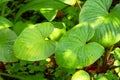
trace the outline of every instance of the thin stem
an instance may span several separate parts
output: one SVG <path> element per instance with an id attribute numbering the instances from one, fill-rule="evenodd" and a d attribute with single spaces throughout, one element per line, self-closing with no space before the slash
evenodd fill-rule
<path id="1" fill-rule="evenodd" d="M 78 0 L 75 1 L 77 2 L 79 9 L 80 7 L 80 11 L 82 9 L 81 5 L 80 5 Z"/>
<path id="2" fill-rule="evenodd" d="M 112 46 L 111 46 L 109 51 L 107 53 L 107 62 L 109 60 L 111 52 L 113 49 L 114 45 Z"/>
<path id="3" fill-rule="evenodd" d="M 106 47 L 106 53 L 104 55 L 104 59 L 103 62 L 104 60 L 103 64 L 104 66 L 108 64 L 107 63 L 110 57 L 111 51 L 113 50 L 114 44 L 111 48 L 110 46 L 110 49 L 107 49 Z"/>
<path id="4" fill-rule="evenodd" d="M 0 75 L 6 76 L 19 79 L 21 80 L 25 79 L 21 77 L 20 76 L 8 74 L 6 73 L 0 72 Z"/>
<path id="5" fill-rule="evenodd" d="M 97 68 L 97 72 L 99 72 L 103 64 L 103 59 L 101 57 L 97 62 L 97 66 L 98 64 Z"/>
<path id="6" fill-rule="evenodd" d="M 120 66 L 112 66 L 108 69 L 112 70 L 116 68 L 120 67 Z"/>
<path id="7" fill-rule="evenodd" d="M 5 12 L 3 7 L 2 6 L 1 15 L 2 16 L 4 16 L 4 12 Z"/>
<path id="8" fill-rule="evenodd" d="M 6 3 L 4 3 L 3 5 L 2 3 L 1 10 L 2 8 L 1 12 L 1 16 L 4 16 L 6 5 Z"/>

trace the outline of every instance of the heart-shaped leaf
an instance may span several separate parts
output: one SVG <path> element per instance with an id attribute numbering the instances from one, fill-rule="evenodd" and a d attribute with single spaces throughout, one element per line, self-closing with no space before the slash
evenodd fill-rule
<path id="1" fill-rule="evenodd" d="M 40 9 L 45 10 L 46 10 L 46 9 L 55 11 L 63 8 L 67 6 L 65 4 L 55 0 L 51 0 L 47 1 L 43 0 L 34 0 L 29 3 L 20 8 L 20 9 L 16 15 L 16 21 L 20 16 L 21 14 L 27 11 L 32 10 L 42 10 Z M 45 13 L 45 17 L 48 17 L 46 15 Z M 51 13 L 50 12 L 50 14 L 51 14 Z M 53 15 L 54 17 L 54 14 Z"/>
<path id="2" fill-rule="evenodd" d="M 91 41 L 94 41 L 99 43 L 106 47 L 109 47 L 116 43 L 120 40 L 120 15 L 119 17 L 120 11 L 120 4 L 117 5 L 109 12 L 110 5 L 111 7 L 112 0 L 87 0 L 82 9 L 80 13 L 79 21 L 82 22 L 87 22 L 91 24 L 91 25 L 95 30 L 95 34 Z"/>
<path id="3" fill-rule="evenodd" d="M 0 28 L 0 61 L 5 62 L 12 62 L 17 61 L 17 60 L 14 55 L 13 52 L 13 46 L 14 42 L 17 37 L 15 33 L 11 30 L 7 28 L 3 27 L 4 28 Z"/>
<path id="4" fill-rule="evenodd" d="M 52 41 L 47 38 L 52 32 L 54 28 L 54 26 L 50 23 L 47 22 L 43 23 L 34 25 L 36 26 L 28 27 L 25 29 L 23 31 L 20 35 L 16 41 L 14 45 L 14 52 L 16 57 L 23 60 L 33 61 L 45 59 L 46 58 L 53 54 L 55 49 L 55 42 Z"/>
<path id="5" fill-rule="evenodd" d="M 63 67 L 70 68 L 81 68 L 89 65 L 93 63 L 99 58 L 101 57 L 101 56 L 104 52 L 104 48 L 99 44 L 95 42 L 87 43 L 85 42 L 87 42 L 92 38 L 94 34 L 94 30 L 86 24 L 80 24 L 78 25 L 66 33 L 67 34 L 63 37 L 58 45 L 57 50 L 56 48 L 56 53 L 55 53 L 57 64 L 58 64 Z"/>

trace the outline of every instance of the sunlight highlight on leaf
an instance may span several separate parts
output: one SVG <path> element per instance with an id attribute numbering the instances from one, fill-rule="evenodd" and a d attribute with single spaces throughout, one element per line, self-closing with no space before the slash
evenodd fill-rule
<path id="1" fill-rule="evenodd" d="M 104 47 L 99 44 L 95 42 L 91 42 L 87 43 L 94 35 L 94 30 L 85 23 L 83 24 L 81 24 L 81 23 L 77 25 L 67 32 L 60 41 L 55 52 L 56 60 L 57 64 L 63 67 L 67 68 L 71 68 L 75 69 L 78 68 L 82 68 L 86 66 L 88 66 L 93 63 L 98 59 L 101 57 L 104 52 Z M 89 58 L 90 57 L 92 58 Z"/>
<path id="2" fill-rule="evenodd" d="M 77 0 L 60 0 L 60 1 L 65 3 L 69 5 L 73 5 L 71 6 L 75 5 L 76 1 Z"/>
<path id="3" fill-rule="evenodd" d="M 82 22 L 86 22 L 90 24 L 92 28 L 93 27 L 95 30 L 95 34 L 91 41 L 94 41 L 99 43 L 105 47 L 109 47 L 116 43 L 120 40 L 120 17 L 118 16 L 120 13 L 120 6 L 119 4 L 117 5 L 112 9 L 111 10 L 109 14 L 108 12 L 110 7 L 112 3 L 112 0 L 87 0 L 82 9 L 80 13 L 79 18 L 80 23 Z"/>

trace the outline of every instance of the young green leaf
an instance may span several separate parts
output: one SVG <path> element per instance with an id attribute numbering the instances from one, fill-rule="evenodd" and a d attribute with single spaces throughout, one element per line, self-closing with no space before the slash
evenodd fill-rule
<path id="1" fill-rule="evenodd" d="M 120 40 L 120 16 L 119 18 L 120 10 L 120 4 L 116 5 L 114 9 L 113 7 L 113 11 L 112 9 L 111 12 L 108 11 L 111 5 L 112 1 L 112 0 L 87 0 L 82 9 L 80 13 L 79 20 L 81 22 L 87 22 L 91 24 L 91 25 L 95 30 L 95 34 L 91 41 L 94 41 L 99 43 L 106 47 L 110 47 L 112 45 L 116 43 Z"/>
<path id="2" fill-rule="evenodd" d="M 55 57 L 56 55 L 56 60 L 57 64 L 63 67 L 70 68 L 81 68 L 89 65 L 93 63 L 98 59 L 99 59 L 104 52 L 104 48 L 99 44 L 94 42 L 89 43 L 85 43 L 87 42 L 92 38 L 94 34 L 94 30 L 86 24 L 80 24 L 78 25 L 66 33 L 67 34 L 63 37 L 58 45 L 57 49 L 56 50 Z"/>
<path id="3" fill-rule="evenodd" d="M 1 28 L 0 29 L 0 61 L 7 62 L 12 62 L 17 61 L 17 60 L 14 55 L 13 52 L 13 47 L 14 41 L 15 41 L 17 37 L 15 33 L 11 30 L 7 28 L 3 28 L 5 27 Z"/>
<path id="4" fill-rule="evenodd" d="M 55 49 L 55 42 L 50 40 L 47 38 L 52 32 L 54 28 L 54 26 L 50 23 L 47 22 L 43 23 L 34 25 L 36 26 L 28 27 L 25 29 L 24 30 L 17 39 L 14 45 L 14 52 L 16 57 L 23 60 L 34 61 L 41 60 L 46 58 L 53 54 Z"/>

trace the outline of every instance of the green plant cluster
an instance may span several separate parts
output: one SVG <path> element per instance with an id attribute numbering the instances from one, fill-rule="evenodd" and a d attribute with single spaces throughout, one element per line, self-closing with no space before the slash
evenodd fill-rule
<path id="1" fill-rule="evenodd" d="M 118 1 L 113 7 L 113 0 L 73 0 L 27 0 L 0 0 L 0 58 L 0 80 L 40 80 L 120 80 L 120 50 L 119 46 L 120 42 L 120 3 Z"/>

